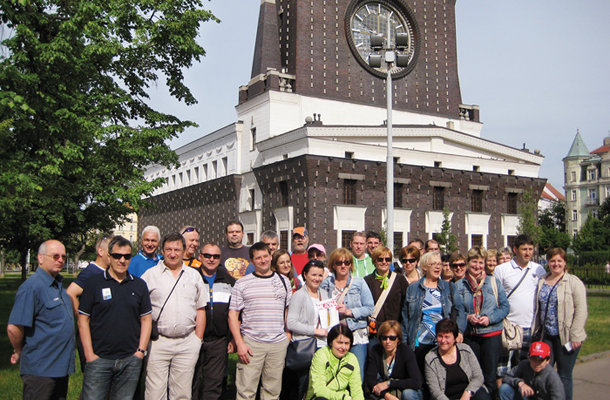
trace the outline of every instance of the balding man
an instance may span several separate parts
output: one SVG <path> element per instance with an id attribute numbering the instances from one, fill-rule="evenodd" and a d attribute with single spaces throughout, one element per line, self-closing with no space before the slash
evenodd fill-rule
<path id="1" fill-rule="evenodd" d="M 201 263 L 197 257 L 197 251 L 199 247 L 200 235 L 197 229 L 192 226 L 187 225 L 181 228 L 180 232 L 184 239 L 186 246 L 183 260 L 185 265 L 195 268 L 201 268 Z"/>
<path id="2" fill-rule="evenodd" d="M 40 246 L 37 257 L 40 268 L 19 287 L 9 321 L 7 330 L 9 339 L 14 349 L 11 359 L 12 365 L 21 362 L 20 371 L 24 384 L 23 399 L 41 400 L 48 399 L 67 399 L 69 373 L 75 373 L 75 348 L 73 312 L 70 299 L 63 285 L 63 278 L 59 273 L 63 268 L 67 258 L 65 246 L 57 240 L 48 240 Z"/>

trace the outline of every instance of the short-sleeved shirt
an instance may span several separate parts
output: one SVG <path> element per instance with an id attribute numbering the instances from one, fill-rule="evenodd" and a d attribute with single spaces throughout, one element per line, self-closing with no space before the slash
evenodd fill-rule
<path id="1" fill-rule="evenodd" d="M 189 334 L 196 328 L 196 314 L 198 309 L 204 309 L 209 301 L 209 296 L 200 273 L 196 270 L 183 264 L 180 279 L 174 277 L 172 271 L 161 261 L 158 265 L 146 271 L 142 277 L 148 286 L 153 312 L 153 319 L 157 321 L 159 333 L 164 336 L 174 338 L 183 337 Z M 160 311 L 165 302 L 164 309 L 159 318 Z M 175 290 L 171 292 L 175 284 Z"/>
<path id="2" fill-rule="evenodd" d="M 242 246 L 237 249 L 226 246 L 221 248 L 221 264 L 225 266 L 230 275 L 235 279 L 239 279 L 246 275 L 246 270 L 249 264 L 249 246 Z"/>
<path id="3" fill-rule="evenodd" d="M 107 270 L 102 274 L 95 275 L 88 280 L 80 298 L 79 313 L 91 317 L 89 322 L 94 353 L 104 359 L 122 359 L 134 354 L 139 347 L 141 324 L 141 317 L 151 313 L 152 309 L 147 286 L 143 280 L 128 273 L 125 279 L 121 282 L 116 281 Z"/>
<path id="4" fill-rule="evenodd" d="M 91 262 L 87 267 L 80 272 L 74 281 L 74 283 L 82 289 L 84 289 L 86 283 L 88 279 L 95 275 L 102 274 L 105 270 L 93 262 Z"/>
<path id="5" fill-rule="evenodd" d="M 140 277 L 149 269 L 153 267 L 158 264 L 161 259 L 161 257 L 155 253 L 152 258 L 145 255 L 141 250 L 131 261 L 128 268 L 129 273 L 136 277 Z"/>
<path id="6" fill-rule="evenodd" d="M 306 252 L 302 254 L 291 253 L 291 261 L 298 275 L 301 275 L 303 269 L 309 260 L 308 253 Z"/>
<path id="7" fill-rule="evenodd" d="M 240 311 L 242 312 L 241 334 L 254 341 L 266 343 L 279 343 L 286 339 L 285 328 L 285 309 L 290 303 L 292 292 L 289 280 L 284 276 L 274 273 L 268 276 L 261 276 L 255 272 L 237 280 L 233 288 L 229 310 Z"/>
<path id="8" fill-rule="evenodd" d="M 42 377 L 57 378 L 64 377 L 75 372 L 75 343 L 73 311 L 71 301 L 63 286 L 63 278 L 59 274 L 54 278 L 40 266 L 34 274 L 21 285 L 17 293 L 14 306 L 10 315 L 8 323 L 23 326 L 25 335 L 20 364 L 20 374 L 27 374 Z"/>

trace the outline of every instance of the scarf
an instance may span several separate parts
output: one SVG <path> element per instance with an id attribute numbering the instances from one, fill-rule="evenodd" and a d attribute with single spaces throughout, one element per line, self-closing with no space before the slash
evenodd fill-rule
<path id="1" fill-rule="evenodd" d="M 475 314 L 479 315 L 480 313 L 483 301 L 483 295 L 481 290 L 483 286 L 486 276 L 485 270 L 477 277 L 479 278 L 475 278 L 468 272 L 465 277 L 466 281 L 473 293 L 473 297 L 474 307 Z"/>
<path id="2" fill-rule="evenodd" d="M 375 279 L 378 280 L 382 280 L 380 288 L 383 290 L 385 290 L 388 286 L 388 279 L 389 271 L 386 275 L 382 276 L 377 273 L 377 271 L 375 271 Z"/>

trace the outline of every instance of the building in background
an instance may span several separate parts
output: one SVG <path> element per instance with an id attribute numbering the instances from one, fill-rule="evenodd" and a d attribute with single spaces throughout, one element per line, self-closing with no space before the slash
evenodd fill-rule
<path id="1" fill-rule="evenodd" d="M 381 231 L 385 225 L 387 129 L 385 70 L 370 68 L 367 62 L 370 31 L 386 32 L 389 16 L 391 27 L 409 34 L 409 67 L 393 69 L 394 241 L 398 248 L 413 238 L 430 239 L 441 230 L 444 207 L 449 209 L 453 229 L 463 250 L 479 243 L 491 249 L 511 245 L 518 224 L 517 207 L 526 189 L 538 197 L 546 182 L 537 175 L 544 156 L 526 149 L 517 149 L 482 138 L 478 106 L 462 104 L 457 68 L 454 0 L 405 1 L 335 0 L 324 2 L 306 2 L 291 0 L 265 0 L 261 2 L 251 80 L 239 89 L 237 121 L 177 149 L 181 164 L 175 170 L 153 165 L 147 172 L 147 178 L 165 177 L 168 181 L 149 198 L 155 207 L 140 211 L 140 224 L 158 226 L 163 234 L 190 223 L 201 230 L 202 242 L 222 242 L 225 222 L 237 218 L 243 222 L 248 245 L 259 240 L 261 232 L 275 229 L 280 235 L 280 246 L 289 250 L 292 228 L 306 225 L 312 242 L 324 243 L 329 249 L 347 245 L 353 232 L 365 230 Z"/>
<path id="2" fill-rule="evenodd" d="M 138 227 L 138 216 L 135 212 L 126 216 L 131 222 L 125 222 L 125 224 L 116 226 L 112 233 L 116 236 L 120 235 L 131 241 L 134 248 L 138 248 L 139 244 L 137 241 L 139 236 Z"/>
<path id="3" fill-rule="evenodd" d="M 540 196 L 538 203 L 538 207 L 539 211 L 542 211 L 550 208 L 558 202 L 565 202 L 566 199 L 563 193 L 558 190 L 549 183 L 547 182 Z"/>

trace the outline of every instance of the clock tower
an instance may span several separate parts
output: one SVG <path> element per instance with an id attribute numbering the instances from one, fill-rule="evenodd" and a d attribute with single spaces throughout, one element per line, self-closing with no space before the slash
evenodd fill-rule
<path id="1" fill-rule="evenodd" d="M 461 97 L 457 66 L 455 10 L 455 0 L 262 0 L 251 79 L 249 86 L 240 89 L 240 105 L 269 90 L 286 91 L 310 98 L 332 100 L 348 104 L 386 108 L 385 72 L 371 68 L 368 64 L 371 34 L 380 33 L 387 36 L 389 26 L 391 43 L 399 32 L 408 34 L 409 43 L 405 51 L 410 60 L 407 68 L 393 68 L 393 110 L 450 119 L 460 119 Z M 275 81 L 262 79 L 269 71 L 276 71 Z"/>

